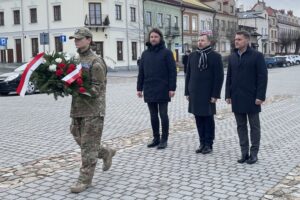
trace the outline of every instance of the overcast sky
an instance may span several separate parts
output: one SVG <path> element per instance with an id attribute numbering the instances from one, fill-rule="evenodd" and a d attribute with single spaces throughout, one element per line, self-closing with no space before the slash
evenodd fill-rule
<path id="1" fill-rule="evenodd" d="M 264 0 L 266 3 L 266 5 L 278 10 L 278 9 L 293 10 L 294 14 L 295 15 L 299 17 L 300 17 L 300 0 Z M 238 4 L 238 8 L 240 4 L 242 4 L 244 5 L 244 9 L 247 10 L 251 9 L 257 2 L 257 0 L 237 0 Z"/>

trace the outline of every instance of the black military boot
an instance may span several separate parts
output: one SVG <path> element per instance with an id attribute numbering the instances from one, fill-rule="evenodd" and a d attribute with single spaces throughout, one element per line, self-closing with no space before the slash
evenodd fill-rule
<path id="1" fill-rule="evenodd" d="M 160 139 L 159 138 L 155 138 L 149 143 L 148 143 L 147 147 L 150 148 L 154 147 L 160 144 Z"/>

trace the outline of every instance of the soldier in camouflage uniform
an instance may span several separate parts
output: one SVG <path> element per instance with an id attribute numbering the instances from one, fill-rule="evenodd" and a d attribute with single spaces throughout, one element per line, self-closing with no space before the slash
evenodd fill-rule
<path id="1" fill-rule="evenodd" d="M 94 54 L 90 48 L 90 44 L 92 43 L 92 34 L 88 28 L 81 28 L 76 30 L 74 35 L 69 37 L 71 39 L 75 39 L 75 45 L 78 50 L 80 62 L 82 66 L 82 69 L 87 71 L 91 82 L 92 96 L 82 96 L 72 98 L 71 113 L 72 123 L 70 129 L 75 140 L 81 149 L 82 164 L 80 170 L 80 174 L 77 182 L 70 188 L 72 193 L 78 193 L 83 191 L 91 185 L 97 161 L 98 158 L 103 159 L 103 171 L 107 170 L 111 167 L 112 159 L 116 152 L 115 150 L 109 148 L 105 148 L 100 145 L 103 128 L 105 111 L 106 76 L 107 71 L 107 67 L 103 59 Z"/>

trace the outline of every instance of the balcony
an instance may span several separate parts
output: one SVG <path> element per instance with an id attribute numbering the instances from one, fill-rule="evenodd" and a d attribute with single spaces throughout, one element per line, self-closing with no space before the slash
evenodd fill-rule
<path id="1" fill-rule="evenodd" d="M 107 15 L 102 15 L 90 17 L 88 14 L 85 17 L 85 21 L 84 23 L 86 27 L 91 28 L 96 28 L 96 32 L 98 29 L 98 28 L 102 28 L 103 32 L 105 29 L 106 28 L 108 28 L 110 24 L 109 16 Z"/>
<path id="2" fill-rule="evenodd" d="M 180 30 L 178 26 L 174 26 L 174 27 L 169 26 L 165 28 L 165 33 L 164 33 L 166 37 L 176 37 L 181 35 Z"/>

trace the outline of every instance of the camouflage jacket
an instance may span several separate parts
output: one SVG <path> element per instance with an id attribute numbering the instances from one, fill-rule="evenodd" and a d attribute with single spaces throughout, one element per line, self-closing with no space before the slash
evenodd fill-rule
<path id="1" fill-rule="evenodd" d="M 106 99 L 105 100 L 106 88 L 106 81 L 107 67 L 103 59 L 99 57 L 89 49 L 84 52 L 79 52 L 79 60 L 82 66 L 82 69 L 87 71 L 89 75 L 89 78 L 93 94 L 91 95 L 94 97 L 86 96 L 72 97 L 71 111 L 70 116 L 73 117 L 87 117 L 100 116 L 104 117 L 105 113 Z"/>

